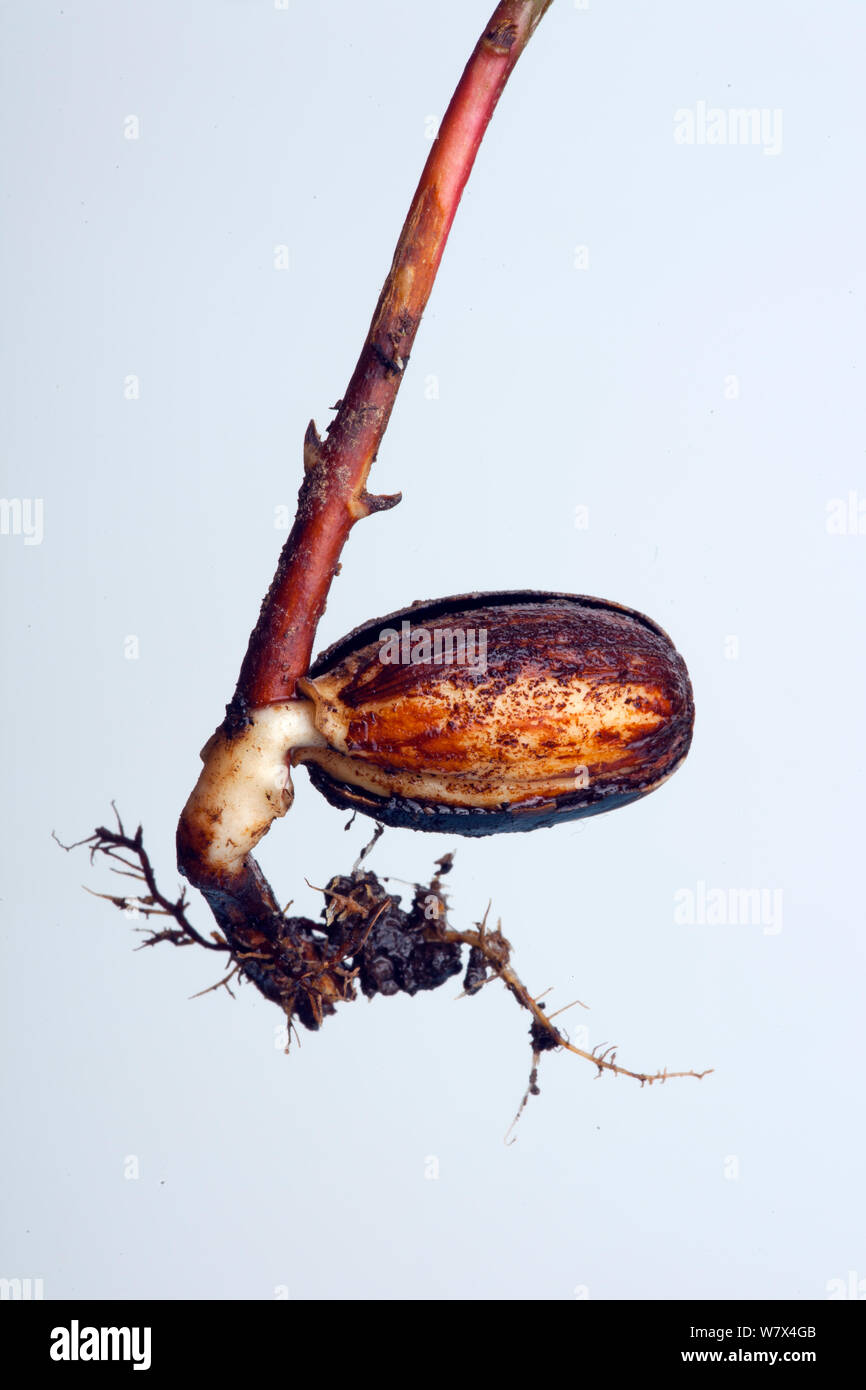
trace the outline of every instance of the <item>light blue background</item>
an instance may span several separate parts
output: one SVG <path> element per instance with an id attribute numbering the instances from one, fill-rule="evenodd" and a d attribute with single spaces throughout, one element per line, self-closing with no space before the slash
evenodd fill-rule
<path id="1" fill-rule="evenodd" d="M 621 812 L 546 832 L 474 843 L 388 831 L 372 867 L 412 881 L 454 847 L 453 920 L 476 921 L 491 897 L 525 981 L 555 1006 L 578 996 L 592 1007 L 564 1017 L 635 1068 L 715 1066 L 714 1076 L 642 1089 L 567 1055 L 548 1056 L 512 1147 L 501 1142 L 527 1083 L 526 1020 L 499 986 L 455 1003 L 457 989 L 345 1007 L 287 1058 L 275 1043 L 278 1013 L 250 989 L 186 1001 L 217 978 L 216 962 L 197 950 L 135 952 L 132 924 L 80 888 L 123 892 L 123 882 L 56 848 L 106 821 L 112 796 L 131 826 L 141 819 L 164 888 L 174 888 L 174 822 L 198 771 L 197 751 L 220 718 L 283 538 L 274 509 L 294 504 L 307 419 L 325 427 L 354 363 L 429 141 L 491 4 L 438 0 L 432 21 L 404 2 L 272 5 L 268 0 L 34 0 L 4 7 L 3 496 L 45 499 L 43 544 L 3 535 L 5 659 L 3 854 L 5 1209 L 0 1275 L 43 1279 L 46 1296 L 309 1298 L 818 1298 L 866 1280 L 862 1209 L 864 535 L 827 533 L 828 503 L 865 489 L 863 403 L 865 10 L 859 3 L 554 3 L 505 91 L 468 188 L 371 485 L 405 500 L 354 531 L 320 631 L 320 647 L 358 623 L 412 601 L 476 588 L 541 587 L 600 595 L 648 612 L 670 632 L 693 673 L 698 723 L 689 762 L 659 793 Z M 263 844 L 261 859 L 279 895 L 315 915 L 315 885 L 350 866 L 370 828 L 325 805 L 299 772 L 296 807 Z M 782 109 L 784 148 L 679 146 L 673 112 L 698 104 Z M 677 925 L 674 894 L 698 885 L 783 890 L 783 927 Z M 286 244 L 290 269 L 274 270 L 274 246 Z M 140 377 L 140 400 L 123 397 L 128 375 Z"/>

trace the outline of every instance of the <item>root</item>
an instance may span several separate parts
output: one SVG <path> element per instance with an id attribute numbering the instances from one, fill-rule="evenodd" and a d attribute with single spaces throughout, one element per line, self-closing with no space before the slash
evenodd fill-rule
<path id="1" fill-rule="evenodd" d="M 490 903 L 481 920 L 462 932 L 451 927 L 442 880 L 452 867 L 451 853 L 437 861 L 430 885 L 415 885 L 411 904 L 404 910 L 399 896 L 387 890 L 376 875 L 360 867 L 382 834 L 380 826 L 347 875 L 335 875 L 320 892 L 324 900 L 320 922 L 282 912 L 272 938 L 253 926 L 232 929 L 230 939 L 215 930 L 207 939 L 189 920 L 185 888 L 175 900 L 160 892 L 140 826 L 129 836 L 113 803 L 117 830 L 99 826 L 90 836 L 67 846 L 53 836 L 67 852 L 86 845 L 92 865 L 101 855 L 114 873 L 144 886 L 138 894 L 93 893 L 131 916 L 146 918 L 144 947 L 168 942 L 176 946 L 196 945 L 228 955 L 231 966 L 225 976 L 191 997 L 196 998 L 224 989 L 234 998 L 231 982 L 253 984 L 286 1014 L 289 1037 L 297 1036 L 296 1022 L 315 1031 L 340 1003 L 352 1002 L 360 991 L 368 998 L 435 989 L 462 972 L 462 997 L 472 997 L 498 979 L 530 1018 L 531 1068 L 528 1085 L 505 1138 L 507 1143 L 531 1096 L 539 1095 L 538 1074 L 542 1053 L 563 1049 L 592 1063 L 599 1078 L 604 1072 L 629 1077 L 644 1086 L 684 1077 L 701 1079 L 713 1070 L 635 1071 L 619 1064 L 615 1044 L 601 1044 L 588 1051 L 575 1045 L 554 1020 L 583 1002 L 575 1000 L 550 1013 L 542 1000 L 549 990 L 533 997 L 511 964 L 512 947 L 498 923 L 489 927 Z M 151 917 L 171 918 L 174 926 L 159 928 L 148 924 Z"/>

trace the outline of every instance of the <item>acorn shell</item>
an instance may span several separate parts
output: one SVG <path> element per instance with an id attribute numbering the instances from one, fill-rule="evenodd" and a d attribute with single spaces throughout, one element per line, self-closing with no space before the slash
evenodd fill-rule
<path id="1" fill-rule="evenodd" d="M 361 812 L 391 826 L 473 836 L 529 830 L 607 811 L 642 797 L 665 781 L 685 758 L 691 741 L 694 713 L 691 685 L 685 665 L 664 630 L 635 610 L 592 597 L 533 591 L 471 593 L 413 605 L 357 628 L 318 657 L 300 688 L 316 702 L 316 724 L 328 739 L 328 749 L 301 749 L 294 760 L 306 763 L 312 781 L 334 806 Z M 401 633 L 406 622 L 411 631 L 406 657 L 425 632 L 434 640 L 439 631 L 441 660 L 393 660 L 382 633 Z M 462 664 L 457 634 L 468 639 Z"/>

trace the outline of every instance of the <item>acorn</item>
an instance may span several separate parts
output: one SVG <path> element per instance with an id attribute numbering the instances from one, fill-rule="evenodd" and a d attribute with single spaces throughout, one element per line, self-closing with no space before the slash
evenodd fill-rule
<path id="1" fill-rule="evenodd" d="M 313 783 L 333 805 L 371 816 L 386 825 L 471 836 L 530 830 L 610 810 L 641 798 L 665 782 L 685 758 L 691 742 L 694 714 L 692 690 L 685 663 L 664 631 L 646 616 L 617 604 L 590 597 L 548 592 L 517 591 L 468 594 L 416 605 L 361 626 L 321 654 L 298 687 L 309 703 L 315 739 L 293 749 L 291 762 L 305 764 Z"/>

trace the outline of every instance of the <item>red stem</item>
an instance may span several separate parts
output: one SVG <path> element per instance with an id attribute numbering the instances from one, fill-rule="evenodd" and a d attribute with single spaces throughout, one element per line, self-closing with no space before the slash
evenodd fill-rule
<path id="1" fill-rule="evenodd" d="M 505 84 L 531 34 L 552 0 L 504 0 L 495 10 L 466 67 L 446 113 L 416 190 L 355 371 L 324 441 L 319 440 L 312 422 L 306 434 L 304 454 L 305 475 L 300 491 L 296 518 L 250 641 L 227 718 L 227 729 L 241 721 L 249 708 L 293 698 L 296 682 L 309 668 L 314 637 L 343 548 L 353 524 L 362 517 L 395 504 L 400 497 L 372 497 L 365 491 L 368 474 L 386 427 L 458 205 L 483 135 Z"/>
<path id="2" fill-rule="evenodd" d="M 365 484 L 389 418 L 460 198 L 485 130 L 503 88 L 523 48 L 552 0 L 505 0 L 495 10 L 468 63 L 446 113 L 409 210 L 359 361 L 324 442 L 310 423 L 304 443 L 304 472 L 296 518 L 250 640 L 233 699 L 215 743 L 217 761 L 234 745 L 251 709 L 293 698 L 297 680 L 308 671 L 315 633 L 348 534 L 355 521 L 400 499 L 370 497 Z M 240 764 L 233 766 L 229 780 L 212 784 L 205 769 L 182 814 L 177 838 L 179 868 L 205 895 L 229 943 L 247 941 L 251 931 L 274 941 L 283 929 L 279 906 L 254 857 L 248 852 L 234 869 L 211 854 L 214 832 L 235 792 L 230 778 L 244 775 Z"/>

